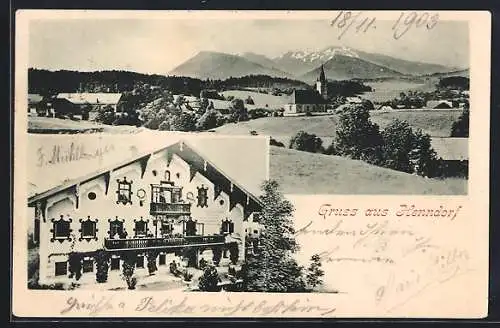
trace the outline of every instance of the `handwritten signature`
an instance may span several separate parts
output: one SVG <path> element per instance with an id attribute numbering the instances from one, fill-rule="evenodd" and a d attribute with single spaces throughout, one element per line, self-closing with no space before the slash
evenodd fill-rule
<path id="1" fill-rule="evenodd" d="M 362 11 L 355 13 L 351 11 L 340 11 L 334 19 L 330 21 L 330 25 L 340 31 L 336 39 L 341 40 L 344 36 L 350 32 L 357 34 L 365 34 L 369 31 L 377 29 L 376 18 L 372 16 L 367 16 Z M 431 30 L 438 24 L 439 18 L 439 14 L 437 13 L 432 14 L 427 12 L 401 12 L 398 18 L 392 26 L 393 38 L 397 40 L 404 36 L 409 31 L 412 29 L 422 29 Z"/>
<path id="2" fill-rule="evenodd" d="M 66 147 L 59 145 L 55 145 L 47 152 L 43 147 L 37 148 L 37 166 L 41 167 L 53 164 L 75 162 L 84 159 L 92 159 L 96 158 L 100 161 L 102 161 L 104 155 L 115 150 L 113 145 L 107 145 L 103 147 L 97 148 L 93 151 L 88 151 L 83 144 L 78 145 L 72 142 Z"/>
<path id="3" fill-rule="evenodd" d="M 424 243 L 417 247 L 422 252 L 410 252 L 411 256 L 427 254 L 427 264 L 422 267 L 415 268 L 415 267 L 404 272 L 391 272 L 388 277 L 387 281 L 376 289 L 375 298 L 378 304 L 383 303 L 389 313 L 407 303 L 431 287 L 442 284 L 461 275 L 472 271 L 468 264 L 469 258 L 469 254 L 466 250 L 457 248 L 445 248 L 435 245 Z"/>

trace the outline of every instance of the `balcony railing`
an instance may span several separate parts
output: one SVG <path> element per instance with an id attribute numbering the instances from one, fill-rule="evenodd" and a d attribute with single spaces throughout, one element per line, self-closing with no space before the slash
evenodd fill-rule
<path id="1" fill-rule="evenodd" d="M 186 215 L 190 214 L 191 204 L 189 203 L 150 203 L 150 214 L 154 215 L 155 214 L 184 214 Z"/>
<path id="2" fill-rule="evenodd" d="M 167 248 L 175 248 L 185 246 L 210 245 L 223 244 L 225 240 L 225 236 L 221 235 L 216 235 L 212 236 L 193 236 L 179 237 L 157 238 L 141 238 L 119 239 L 105 239 L 105 249 L 110 250 L 133 249 Z"/>

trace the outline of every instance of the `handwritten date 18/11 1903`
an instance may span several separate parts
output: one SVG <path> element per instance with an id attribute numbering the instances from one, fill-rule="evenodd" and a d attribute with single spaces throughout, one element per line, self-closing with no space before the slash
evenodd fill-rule
<path id="1" fill-rule="evenodd" d="M 331 20 L 330 25 L 339 31 L 338 40 L 340 40 L 350 31 L 356 34 L 364 34 L 377 28 L 376 18 L 372 16 L 368 16 L 362 11 L 355 13 L 351 11 L 340 11 L 335 18 Z M 418 12 L 412 11 L 414 12 L 401 12 L 398 18 L 392 26 L 393 39 L 398 40 L 413 28 L 431 30 L 436 26 L 439 20 L 439 13 Z"/>

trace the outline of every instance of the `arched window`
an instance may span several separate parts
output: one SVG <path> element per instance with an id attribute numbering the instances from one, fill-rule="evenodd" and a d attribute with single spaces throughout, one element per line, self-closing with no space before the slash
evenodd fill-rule
<path id="1" fill-rule="evenodd" d="M 164 180 L 166 181 L 170 181 L 170 171 L 168 170 L 166 170 L 164 174 Z"/>

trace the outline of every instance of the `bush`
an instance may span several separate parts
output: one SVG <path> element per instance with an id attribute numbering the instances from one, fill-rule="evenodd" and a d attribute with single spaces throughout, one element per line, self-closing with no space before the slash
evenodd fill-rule
<path id="1" fill-rule="evenodd" d="M 156 259 L 159 254 L 160 253 L 156 250 L 149 250 L 147 253 L 147 265 L 149 274 L 151 275 L 158 270 L 156 263 Z"/>
<path id="2" fill-rule="evenodd" d="M 137 278 L 133 277 L 135 266 L 137 258 L 137 253 L 132 251 L 128 251 L 122 253 L 121 257 L 123 261 L 122 272 L 125 281 L 126 281 L 128 288 L 128 289 L 134 290 L 137 282 Z"/>
<path id="3" fill-rule="evenodd" d="M 464 108 L 463 112 L 462 113 L 457 120 L 452 124 L 451 133 L 451 137 L 469 137 L 469 118 L 470 114 L 469 112 L 469 108 Z"/>
<path id="4" fill-rule="evenodd" d="M 271 137 L 270 140 L 270 145 L 272 146 L 285 147 L 285 145 L 281 142 L 280 142 L 275 139 Z"/>
<path id="5" fill-rule="evenodd" d="M 169 121 L 165 120 L 166 121 L 161 122 L 157 127 L 158 130 L 163 131 L 170 131 L 170 125 Z M 154 124 L 150 124 L 154 122 L 155 121 L 150 121 L 146 124 L 149 126 L 154 126 Z"/>
<path id="6" fill-rule="evenodd" d="M 313 134 L 309 134 L 303 131 L 299 131 L 296 135 L 292 137 L 290 141 L 289 148 L 302 151 L 313 152 L 313 153 L 318 152 L 323 152 L 322 139 Z"/>
<path id="7" fill-rule="evenodd" d="M 199 287 L 200 291 L 212 292 L 216 292 L 221 290 L 222 289 L 218 286 L 219 280 L 219 278 L 217 270 L 215 266 L 211 265 L 204 270 L 204 274 L 200 277 L 199 282 Z"/>
<path id="8" fill-rule="evenodd" d="M 96 252 L 94 257 L 96 264 L 96 280 L 98 283 L 102 283 L 106 282 L 108 278 L 109 258 L 109 253 L 104 250 L 101 249 Z"/>
<path id="9" fill-rule="evenodd" d="M 251 96 L 250 97 L 249 95 L 245 101 L 246 104 L 254 105 L 255 104 L 253 98 L 252 100 Z"/>
<path id="10" fill-rule="evenodd" d="M 68 269 L 70 273 L 69 278 L 73 278 L 74 277 L 77 281 L 81 278 L 82 274 L 82 262 L 83 256 L 79 253 L 74 252 L 70 252 L 68 255 L 68 261 L 69 267 Z"/>
<path id="11" fill-rule="evenodd" d="M 208 265 L 208 261 L 207 261 L 203 258 L 199 261 L 199 266 L 197 267 L 201 270 L 205 270 L 205 269 Z"/>
<path id="12" fill-rule="evenodd" d="M 222 257 L 222 248 L 219 246 L 217 246 L 212 249 L 213 255 L 213 256 L 212 260 L 215 266 L 219 266 L 220 261 Z"/>
<path id="13" fill-rule="evenodd" d="M 183 271 L 182 276 L 184 280 L 188 282 L 192 280 L 193 276 L 193 274 L 189 273 L 189 272 L 187 269 Z"/>
<path id="14" fill-rule="evenodd" d="M 229 245 L 230 259 L 230 260 L 232 264 L 236 264 L 238 262 L 239 256 L 239 251 L 238 244 L 236 243 L 232 243 Z"/>

